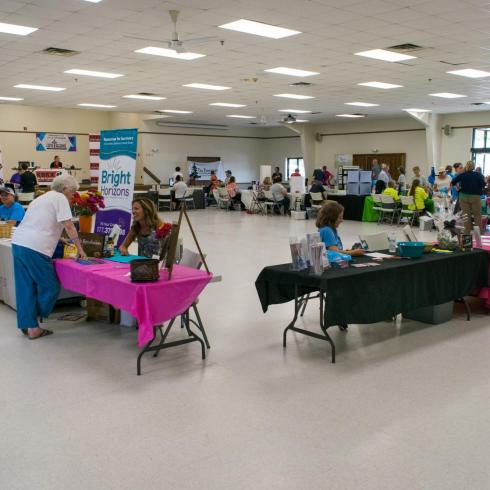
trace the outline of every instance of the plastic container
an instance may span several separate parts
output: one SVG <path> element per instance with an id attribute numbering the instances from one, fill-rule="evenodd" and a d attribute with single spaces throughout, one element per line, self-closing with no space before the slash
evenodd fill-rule
<path id="1" fill-rule="evenodd" d="M 402 257 L 418 258 L 421 257 L 424 252 L 425 244 L 424 242 L 398 242 L 399 255 Z"/>
<path id="2" fill-rule="evenodd" d="M 435 324 L 439 324 L 447 322 L 451 320 L 453 313 L 454 301 L 449 302 L 437 305 L 425 307 L 403 313 L 404 318 L 426 323 Z"/>

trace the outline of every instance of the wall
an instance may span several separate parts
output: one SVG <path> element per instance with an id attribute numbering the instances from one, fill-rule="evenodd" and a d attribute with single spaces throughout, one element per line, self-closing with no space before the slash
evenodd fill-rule
<path id="1" fill-rule="evenodd" d="M 43 167 L 49 166 L 55 154 L 59 155 L 62 163 L 83 168 L 82 174 L 77 174 L 77 179 L 89 178 L 89 172 L 88 163 L 89 159 L 88 144 L 88 132 L 96 132 L 110 125 L 108 113 L 81 109 L 64 109 L 9 105 L 0 104 L 0 147 L 2 153 L 6 178 L 13 173 L 12 168 L 17 166 L 17 161 L 33 161 Z M 77 136 L 77 152 L 50 151 L 40 152 L 36 150 L 36 133 L 41 131 L 60 133 L 82 133 Z"/>

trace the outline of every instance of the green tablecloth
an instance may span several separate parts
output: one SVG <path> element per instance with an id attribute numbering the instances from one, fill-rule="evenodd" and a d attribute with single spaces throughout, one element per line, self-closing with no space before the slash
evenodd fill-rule
<path id="1" fill-rule="evenodd" d="M 362 219 L 363 222 L 377 222 L 379 218 L 378 212 L 373 210 L 374 203 L 373 198 L 370 194 L 365 198 Z M 433 213 L 435 209 L 433 200 L 429 198 L 425 202 L 425 209 L 430 212 Z"/>

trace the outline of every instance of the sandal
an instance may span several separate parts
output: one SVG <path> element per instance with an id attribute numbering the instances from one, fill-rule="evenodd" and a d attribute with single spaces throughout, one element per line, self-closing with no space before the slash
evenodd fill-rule
<path id="1" fill-rule="evenodd" d="M 28 329 L 20 329 L 23 335 L 28 336 Z"/>
<path id="2" fill-rule="evenodd" d="M 53 334 L 53 331 L 45 329 L 44 328 L 40 334 L 34 337 L 29 337 L 28 336 L 29 340 L 33 340 Z"/>

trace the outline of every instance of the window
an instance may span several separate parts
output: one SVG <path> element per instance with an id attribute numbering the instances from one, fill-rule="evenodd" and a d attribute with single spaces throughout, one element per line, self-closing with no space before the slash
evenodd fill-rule
<path id="1" fill-rule="evenodd" d="M 283 180 L 287 180 L 295 170 L 296 169 L 298 168 L 301 175 L 305 177 L 305 171 L 303 158 L 301 157 L 288 157 L 286 161 L 286 174 Z"/>
<path id="2" fill-rule="evenodd" d="M 475 163 L 475 167 L 481 167 L 483 175 L 490 173 L 490 128 L 473 128 L 473 141 L 471 150 L 472 152 L 472 159 Z"/>

